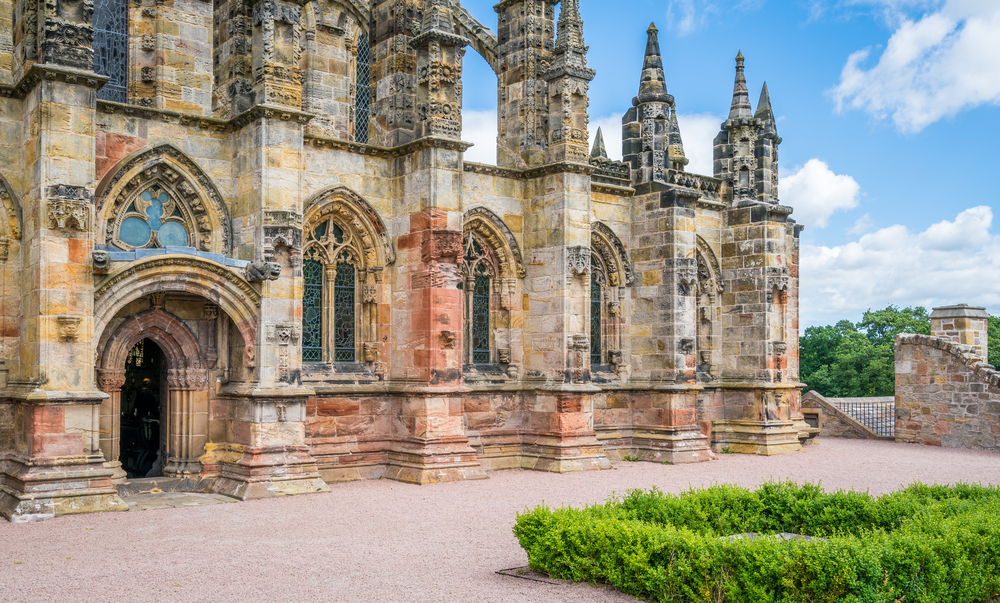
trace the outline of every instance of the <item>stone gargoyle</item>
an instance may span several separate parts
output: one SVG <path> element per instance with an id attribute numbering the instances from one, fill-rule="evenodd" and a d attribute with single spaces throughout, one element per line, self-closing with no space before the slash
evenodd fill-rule
<path id="1" fill-rule="evenodd" d="M 266 280 L 277 280 L 281 272 L 281 267 L 279 263 L 271 262 L 253 261 L 248 264 L 245 269 L 245 276 L 247 281 L 252 282 L 260 282 Z"/>

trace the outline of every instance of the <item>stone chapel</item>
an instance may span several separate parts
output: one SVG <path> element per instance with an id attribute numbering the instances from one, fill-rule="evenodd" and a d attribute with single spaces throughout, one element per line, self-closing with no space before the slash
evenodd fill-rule
<path id="1" fill-rule="evenodd" d="M 738 54 L 731 110 L 715 139 L 713 175 L 688 173 L 673 95 L 667 92 L 656 27 L 651 25 L 635 98 L 623 98 L 623 163 L 608 159 L 602 137 L 588 149 L 588 88 L 596 73 L 589 68 L 578 1 L 540 0 L 500 0 L 494 32 L 454 0 L 0 0 L 0 515 L 16 522 L 76 513 L 126 510 L 119 493 L 153 478 L 161 486 L 249 499 L 326 491 L 336 482 L 383 477 L 417 484 L 486 478 L 493 469 L 518 468 L 555 472 L 607 469 L 623 455 L 666 464 L 710 461 L 720 449 L 763 455 L 795 451 L 816 432 L 802 420 L 798 371 L 798 250 L 800 229 L 778 197 L 778 136 L 766 85 L 754 111 Z M 462 65 L 467 50 L 480 54 L 496 73 L 498 85 L 498 166 L 466 162 L 462 132 Z"/>

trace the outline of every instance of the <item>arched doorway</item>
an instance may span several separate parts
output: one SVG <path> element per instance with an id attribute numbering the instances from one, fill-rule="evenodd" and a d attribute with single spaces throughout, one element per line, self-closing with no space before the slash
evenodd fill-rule
<path id="1" fill-rule="evenodd" d="M 144 477 L 155 465 L 158 452 L 163 475 L 169 477 L 195 476 L 201 473 L 201 458 L 208 440 L 208 411 L 207 370 L 211 364 L 193 331 L 181 318 L 160 308 L 152 308 L 116 321 L 116 327 L 102 337 L 99 347 L 97 375 L 99 388 L 110 395 L 101 410 L 101 448 L 110 467 L 116 471 L 118 479 Z M 208 318 L 199 330 L 206 330 L 215 319 Z"/>
<path id="2" fill-rule="evenodd" d="M 130 350 L 125 363 L 124 381 L 121 388 L 120 421 L 120 446 L 119 461 L 128 478 L 156 477 L 161 475 L 165 453 L 163 433 L 166 427 L 163 410 L 166 391 L 166 365 L 162 350 L 151 339 L 143 338 Z"/>

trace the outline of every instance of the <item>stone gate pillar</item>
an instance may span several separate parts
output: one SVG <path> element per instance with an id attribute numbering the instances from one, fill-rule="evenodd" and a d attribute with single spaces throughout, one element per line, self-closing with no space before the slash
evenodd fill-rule
<path id="1" fill-rule="evenodd" d="M 101 405 L 100 416 L 100 448 L 105 458 L 105 466 L 114 472 L 113 483 L 122 483 L 128 475 L 121 467 L 120 456 L 121 389 L 125 382 L 125 369 L 98 369 L 98 388 L 108 396 Z"/>

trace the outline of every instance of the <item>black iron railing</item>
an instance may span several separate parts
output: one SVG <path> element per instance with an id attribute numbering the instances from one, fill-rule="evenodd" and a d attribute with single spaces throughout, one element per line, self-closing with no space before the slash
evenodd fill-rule
<path id="1" fill-rule="evenodd" d="M 895 437 L 895 401 L 851 401 L 839 400 L 833 402 L 836 407 L 870 429 L 881 437 Z"/>

